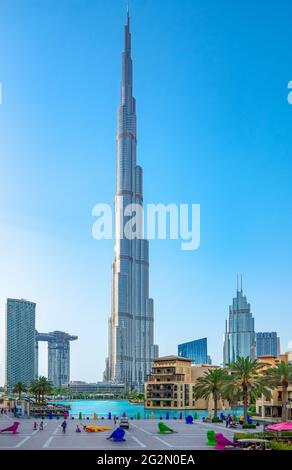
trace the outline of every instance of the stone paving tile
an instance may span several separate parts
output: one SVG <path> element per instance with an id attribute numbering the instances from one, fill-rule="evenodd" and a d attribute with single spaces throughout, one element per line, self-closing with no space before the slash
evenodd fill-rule
<path id="1" fill-rule="evenodd" d="M 157 433 L 159 420 L 130 420 L 130 428 L 125 434 L 126 441 L 122 443 L 116 443 L 105 439 L 110 435 L 111 431 L 107 431 L 98 433 L 75 433 L 77 423 L 82 428 L 81 424 L 79 420 L 68 420 L 67 434 L 63 434 L 61 427 L 62 420 L 44 420 L 44 430 L 33 431 L 34 418 L 30 419 L 18 419 L 21 423 L 20 428 L 20 433 L 16 435 L 0 433 L 0 450 L 5 449 L 24 450 L 28 449 L 59 450 L 63 449 L 112 450 L 129 449 L 144 450 L 148 449 L 155 450 L 211 449 L 206 444 L 206 436 L 207 430 L 212 429 L 216 432 L 221 432 L 232 441 L 234 430 L 226 429 L 222 424 L 203 423 L 200 421 L 196 421 L 191 426 L 180 420 L 164 420 L 165 424 L 174 429 L 178 433 L 163 435 Z M 100 419 L 96 421 L 91 420 L 81 421 L 85 424 L 91 424 L 114 428 L 115 427 L 113 421 Z M 0 419 L 0 428 L 7 427 L 11 421 L 6 417 Z M 262 428 L 257 428 L 258 432 Z"/>

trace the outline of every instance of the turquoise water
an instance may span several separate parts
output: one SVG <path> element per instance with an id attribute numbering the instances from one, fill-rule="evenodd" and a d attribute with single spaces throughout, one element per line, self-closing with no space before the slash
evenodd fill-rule
<path id="1" fill-rule="evenodd" d="M 78 400 L 74 401 L 63 401 L 57 403 L 71 405 L 70 416 L 78 417 L 81 411 L 83 418 L 87 417 L 92 418 L 94 413 L 95 412 L 98 417 L 107 417 L 110 411 L 113 417 L 115 415 L 121 417 L 125 413 L 128 418 L 135 417 L 139 412 L 141 419 L 148 418 L 152 412 L 152 410 L 144 410 L 143 404 L 133 404 L 126 400 Z M 180 414 L 180 411 L 176 411 L 165 409 L 161 410 L 153 410 L 154 414 L 156 418 L 165 418 L 168 411 L 170 418 L 178 418 Z M 197 413 L 199 418 L 206 417 L 208 416 L 208 410 L 183 410 L 182 412 L 184 417 L 191 414 Z M 243 410 L 235 410 L 236 414 L 240 415 Z M 229 412 L 228 411 L 224 411 L 225 414 Z"/>

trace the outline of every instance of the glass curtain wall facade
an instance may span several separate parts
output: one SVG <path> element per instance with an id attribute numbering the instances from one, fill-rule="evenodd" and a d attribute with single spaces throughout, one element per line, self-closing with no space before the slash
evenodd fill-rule
<path id="1" fill-rule="evenodd" d="M 242 286 L 241 289 L 237 289 L 236 297 L 233 300 L 232 304 L 229 308 L 229 316 L 226 322 L 223 357 L 224 365 L 236 360 L 237 356 L 255 358 L 256 353 L 255 348 L 255 332 L 254 319 L 252 315 L 250 304 L 247 302 L 247 298 L 243 295 Z"/>
<path id="2" fill-rule="evenodd" d="M 178 345 L 178 356 L 186 358 L 191 359 L 193 364 L 207 364 L 211 363 L 210 357 L 208 356 L 207 347 L 207 337 L 199 339 L 184 343 Z"/>
<path id="3" fill-rule="evenodd" d="M 6 371 L 5 386 L 8 391 L 12 391 L 13 387 L 17 382 L 21 382 L 28 386 L 33 380 L 35 376 L 35 316 L 36 304 L 32 302 L 22 299 L 12 299 L 8 298 L 6 305 L 5 331 L 6 341 Z"/>

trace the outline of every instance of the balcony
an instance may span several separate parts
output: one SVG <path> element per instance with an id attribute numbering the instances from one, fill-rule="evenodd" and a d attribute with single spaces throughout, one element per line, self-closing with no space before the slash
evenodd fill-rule
<path id="1" fill-rule="evenodd" d="M 154 384 L 148 384 L 147 386 L 147 390 L 164 391 L 170 391 L 174 389 L 174 385 L 170 383 L 169 384 L 165 383 L 156 383 Z"/>
<path id="2" fill-rule="evenodd" d="M 173 395 L 168 393 L 160 393 L 160 394 L 153 392 L 154 393 L 149 392 L 151 393 L 147 393 L 147 397 L 146 400 L 167 400 L 169 401 L 173 399 Z"/>
<path id="3" fill-rule="evenodd" d="M 185 380 L 185 375 L 183 374 L 169 374 L 162 373 L 164 374 L 151 374 L 147 376 L 147 381 L 150 382 L 184 382 Z"/>
<path id="4" fill-rule="evenodd" d="M 175 367 L 171 367 L 173 368 L 153 368 L 152 371 L 152 375 L 171 375 L 175 374 L 176 371 Z"/>

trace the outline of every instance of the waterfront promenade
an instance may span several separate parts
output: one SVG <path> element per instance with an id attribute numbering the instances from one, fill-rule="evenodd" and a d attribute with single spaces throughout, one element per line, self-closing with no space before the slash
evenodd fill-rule
<path id="1" fill-rule="evenodd" d="M 200 419 L 189 425 L 183 420 L 163 420 L 168 425 L 178 433 L 167 435 L 161 435 L 157 434 L 159 420 L 130 420 L 130 427 L 125 436 L 126 442 L 116 443 L 105 439 L 110 435 L 111 431 L 97 433 L 75 432 L 77 423 L 82 428 L 79 420 L 67 420 L 68 424 L 66 434 L 62 433 L 61 424 L 63 420 L 44 420 L 44 430 L 33 431 L 34 418 L 29 419 L 17 419 L 20 423 L 19 434 L 13 435 L 9 433 L 0 434 L 0 450 L 76 450 L 139 450 L 196 450 L 213 449 L 206 445 L 206 436 L 207 430 L 212 429 L 216 432 L 221 432 L 228 438 L 232 440 L 235 429 L 226 429 L 224 424 L 203 423 Z M 113 421 L 105 419 L 81 421 L 86 425 L 91 424 L 115 428 Z M 15 420 L 4 416 L 0 418 L 0 429 L 9 426 Z M 256 431 L 263 430 L 261 425 Z"/>

